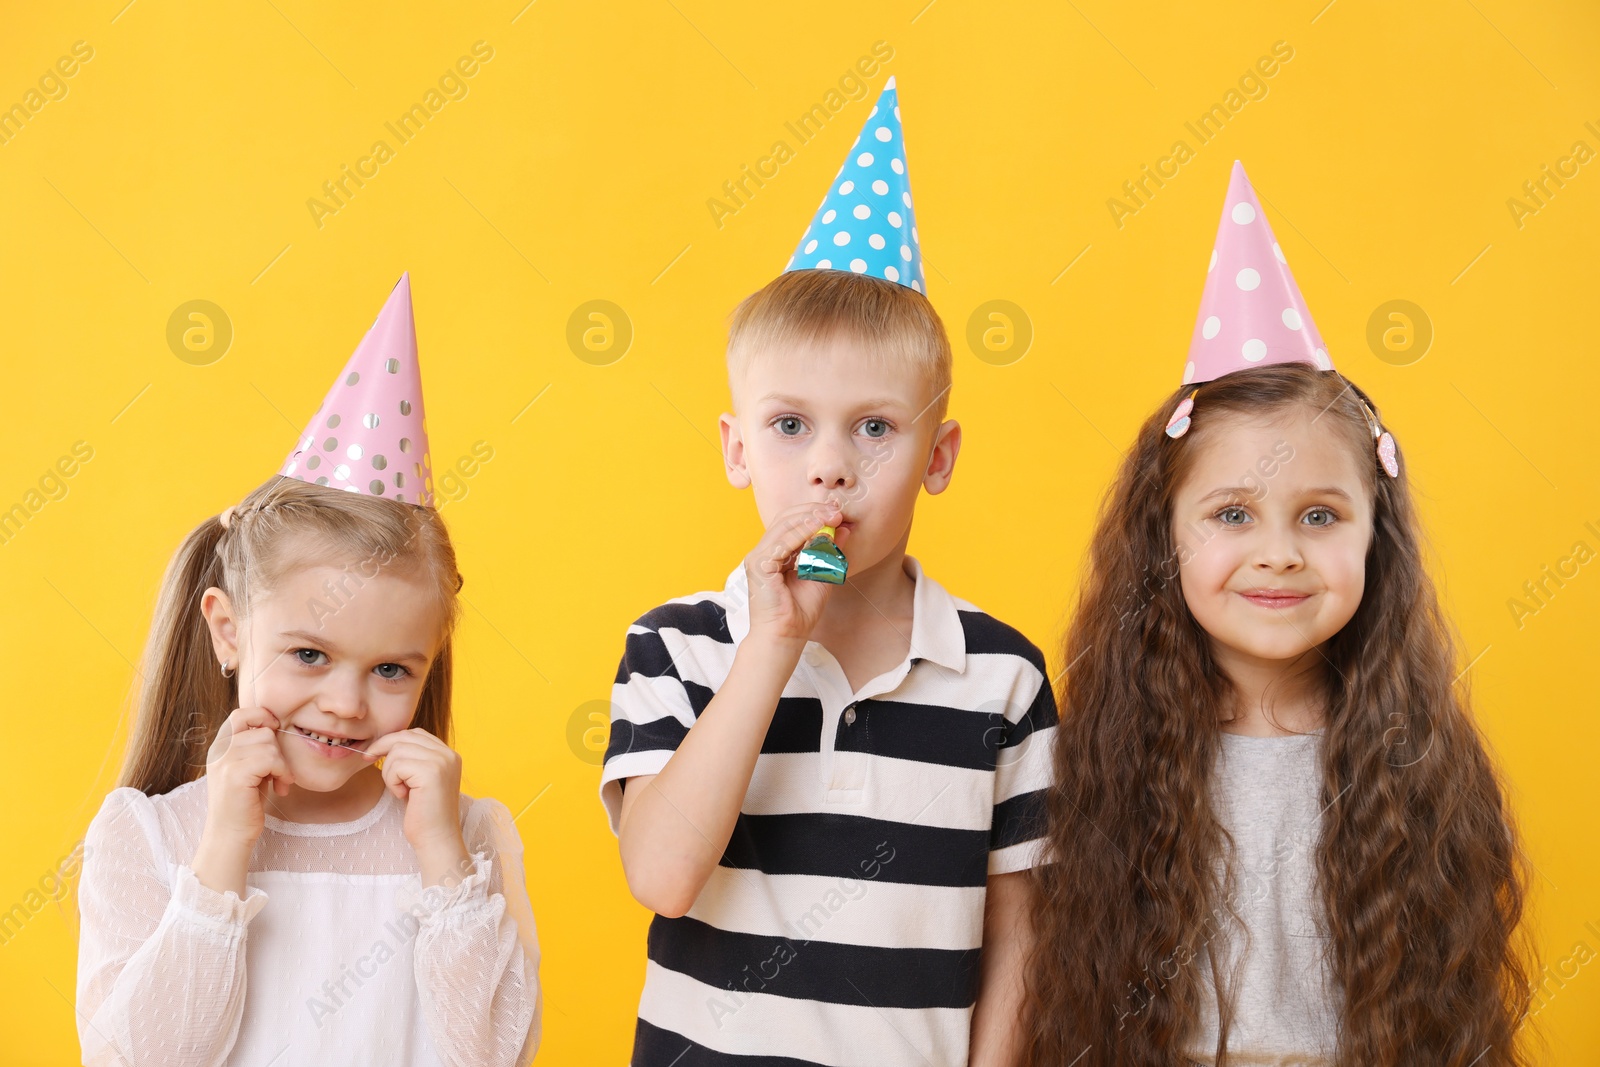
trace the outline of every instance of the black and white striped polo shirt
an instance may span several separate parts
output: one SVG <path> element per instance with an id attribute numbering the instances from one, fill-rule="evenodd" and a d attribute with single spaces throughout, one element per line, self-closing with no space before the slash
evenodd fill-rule
<path id="1" fill-rule="evenodd" d="M 904 568 L 916 581 L 908 659 L 853 693 L 838 662 L 821 644 L 810 642 L 781 696 L 726 852 L 687 916 L 653 918 L 632 1063 L 637 1067 L 801 1067 L 806 1064 L 912 1067 L 965 1062 L 976 990 L 987 876 L 1026 869 L 1040 861 L 1044 789 L 1049 785 L 1056 710 L 1043 656 L 1022 634 L 948 593 L 908 555 Z M 737 643 L 748 633 L 747 586 L 742 564 L 731 573 L 724 589 L 671 600 L 630 625 L 614 689 L 601 796 L 616 832 L 625 778 L 659 773 L 731 670 Z"/>

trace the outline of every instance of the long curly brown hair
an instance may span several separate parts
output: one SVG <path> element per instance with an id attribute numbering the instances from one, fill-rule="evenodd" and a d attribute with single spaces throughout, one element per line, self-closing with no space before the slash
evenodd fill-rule
<path id="1" fill-rule="evenodd" d="M 1220 732 L 1234 693 L 1179 588 L 1172 504 L 1200 446 L 1231 419 L 1304 405 L 1361 456 L 1374 506 L 1364 594 L 1355 615 L 1325 646 L 1320 834 L 1314 863 L 1329 942 L 1328 968 L 1339 992 L 1337 1062 L 1341 1067 L 1515 1067 L 1526 1062 L 1517 1033 L 1529 1005 L 1532 958 L 1520 925 L 1527 877 L 1503 790 L 1471 717 L 1454 638 L 1425 566 L 1408 479 L 1380 477 L 1361 390 L 1339 375 L 1299 363 L 1238 370 L 1203 385 L 1189 434 L 1173 440 L 1162 430 L 1190 387 L 1180 388 L 1145 422 L 1104 503 L 1066 642 L 1053 786 L 1048 795 L 1049 861 L 1034 870 L 1036 939 L 1030 960 L 1028 1062 L 1043 1067 L 1172 1067 L 1195 1035 L 1207 989 L 1197 960 L 1226 900 L 1228 839 L 1207 798 Z M 1217 981 L 1218 1065 L 1227 1063 L 1228 991 Z"/>

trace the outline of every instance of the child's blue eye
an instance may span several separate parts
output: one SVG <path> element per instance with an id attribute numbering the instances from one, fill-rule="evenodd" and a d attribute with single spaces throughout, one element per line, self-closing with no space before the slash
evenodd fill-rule
<path id="1" fill-rule="evenodd" d="M 880 438 L 885 436 L 890 432 L 891 428 L 887 422 L 881 419 L 872 418 L 864 421 L 861 427 L 869 438 Z"/>
<path id="2" fill-rule="evenodd" d="M 804 423 L 798 417 L 790 416 L 783 416 L 773 422 L 780 434 L 786 436 L 795 436 L 804 430 Z"/>
<path id="3" fill-rule="evenodd" d="M 1308 519 L 1316 515 L 1326 516 L 1322 521 L 1309 522 L 1308 525 L 1323 527 L 1332 525 L 1338 518 L 1331 509 L 1324 507 L 1312 508 L 1305 517 Z"/>
<path id="4" fill-rule="evenodd" d="M 1245 509 L 1239 506 L 1228 506 L 1218 511 L 1215 517 L 1219 518 L 1225 525 L 1243 525 L 1248 518 Z M 1238 516 L 1237 520 L 1229 519 L 1230 514 Z"/>
<path id="5" fill-rule="evenodd" d="M 398 680 L 412 673 L 409 669 L 398 663 L 383 663 L 373 669 L 385 680 Z M 315 661 L 315 657 L 322 657 L 326 658 L 326 654 L 320 650 L 307 648 L 293 650 L 298 662 L 307 667 L 314 667 L 326 665 Z M 391 671 L 399 673 L 388 673 Z"/>

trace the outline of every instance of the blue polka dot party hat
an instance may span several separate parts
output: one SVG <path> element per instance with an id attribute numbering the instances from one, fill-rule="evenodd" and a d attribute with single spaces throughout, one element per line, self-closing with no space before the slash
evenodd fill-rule
<path id="1" fill-rule="evenodd" d="M 811 269 L 847 270 L 883 278 L 925 294 L 926 286 L 911 195 L 895 78 L 891 76 L 784 271 Z"/>

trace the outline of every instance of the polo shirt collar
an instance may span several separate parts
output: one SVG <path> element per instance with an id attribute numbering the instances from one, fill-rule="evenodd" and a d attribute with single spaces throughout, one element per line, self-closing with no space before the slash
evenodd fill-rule
<path id="1" fill-rule="evenodd" d="M 955 600 L 936 580 L 926 574 L 915 557 L 908 555 L 903 558 L 910 575 L 915 581 L 912 630 L 909 655 L 912 660 L 929 660 L 959 673 L 964 671 L 966 663 L 966 640 Z M 728 576 L 724 589 L 727 600 L 726 617 L 730 634 L 736 647 L 749 632 L 748 589 L 743 561 Z"/>

